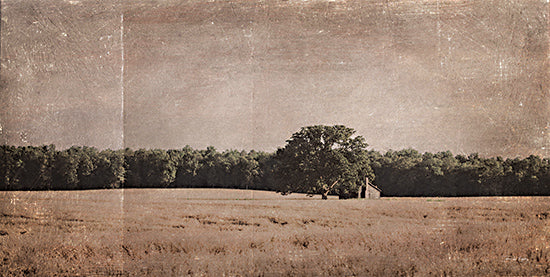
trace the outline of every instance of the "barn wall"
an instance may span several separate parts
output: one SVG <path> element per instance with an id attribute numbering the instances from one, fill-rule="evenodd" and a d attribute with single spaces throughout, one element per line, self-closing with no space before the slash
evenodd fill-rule
<path id="1" fill-rule="evenodd" d="M 367 189 L 366 198 L 371 199 L 379 199 L 380 197 L 380 191 L 379 191 L 374 188 L 370 186 L 367 186 Z"/>

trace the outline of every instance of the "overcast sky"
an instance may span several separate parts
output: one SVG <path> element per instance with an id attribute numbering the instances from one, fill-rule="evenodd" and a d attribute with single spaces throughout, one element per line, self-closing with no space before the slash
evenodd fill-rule
<path id="1" fill-rule="evenodd" d="M 274 150 L 302 126 L 318 124 L 342 124 L 356 129 L 375 150 L 411 148 L 432 152 L 450 150 L 457 154 L 478 152 L 484 155 L 522 156 L 533 154 L 549 156 L 550 138 L 549 61 L 549 10 L 547 1 L 329 1 L 325 0 L 207 1 L 121 1 L 3 0 L 1 26 L 0 143 L 20 145 L 56 144 L 60 148 L 76 145 L 87 145 L 102 148 L 178 148 L 189 145 L 200 149 L 212 145 L 219 149 Z"/>

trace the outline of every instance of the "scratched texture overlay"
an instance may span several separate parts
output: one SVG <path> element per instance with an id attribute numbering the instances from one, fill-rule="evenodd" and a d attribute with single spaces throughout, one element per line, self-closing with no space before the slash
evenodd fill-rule
<path id="1" fill-rule="evenodd" d="M 94 146 L 100 149 L 206 147 L 211 145 L 220 150 L 233 149 L 273 151 L 302 126 L 317 124 L 343 124 L 356 130 L 374 150 L 411 148 L 433 152 L 449 150 L 456 154 L 479 153 L 484 156 L 524 157 L 533 154 L 548 157 L 550 153 L 550 100 L 549 49 L 550 5 L 547 0 L 422 1 L 342 0 L 158 0 L 1 0 L 0 37 L 0 144 L 21 145 L 55 144 L 59 150 L 74 145 Z M 124 223 L 128 211 L 139 213 L 140 200 L 131 208 L 123 208 L 132 195 L 119 190 L 92 198 L 84 192 L 60 193 L 65 202 L 43 200 L 55 192 L 40 194 L 1 194 L 11 198 L 0 207 L 5 214 L 28 213 L 29 219 L 46 220 L 87 205 L 100 212 L 81 216 L 97 216 L 114 233 L 88 232 L 83 222 L 82 238 L 68 237 L 75 246 L 79 243 L 122 245 L 127 227 L 146 223 Z M 38 243 L 63 240 L 52 231 L 38 237 Z M 121 253 L 109 258 L 120 271 L 124 269 Z M 81 224 L 69 217 L 76 229 Z"/>
<path id="2" fill-rule="evenodd" d="M 313 124 L 343 124 L 353 128 L 376 150 L 398 149 L 410 147 L 423 151 L 450 150 L 458 154 L 477 152 L 483 155 L 522 156 L 533 154 L 548 156 L 550 107 L 549 98 L 549 4 L 545 1 L 341 1 L 337 0 L 283 1 L 125 1 L 3 0 L 1 10 L 1 38 L 0 143 L 22 145 L 54 144 L 61 148 L 79 144 L 104 148 L 178 148 L 186 145 L 201 148 L 212 145 L 219 149 L 251 149 L 271 151 L 283 145 L 286 139 L 300 127 Z"/>

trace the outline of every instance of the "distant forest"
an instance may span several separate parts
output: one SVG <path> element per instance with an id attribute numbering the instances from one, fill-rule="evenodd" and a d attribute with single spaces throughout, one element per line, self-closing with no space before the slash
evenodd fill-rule
<path id="1" fill-rule="evenodd" d="M 227 188 L 250 189 L 278 191 L 275 153 L 237 151 L 233 150 L 221 152 L 212 147 L 202 150 L 196 150 L 188 146 L 182 149 L 172 150 L 100 150 L 90 147 L 73 147 L 63 150 L 56 150 L 54 146 L 27 147 L 0 146 L 0 190 L 67 190 L 125 188 Z M 532 156 L 522 159 L 484 158 L 474 153 L 468 156 L 454 155 L 450 152 L 428 153 L 422 154 L 412 148 L 398 151 L 388 151 L 384 154 L 374 151 L 367 151 L 368 163 L 375 176 L 373 183 L 381 189 L 383 196 L 493 196 L 550 195 L 550 159 Z"/>

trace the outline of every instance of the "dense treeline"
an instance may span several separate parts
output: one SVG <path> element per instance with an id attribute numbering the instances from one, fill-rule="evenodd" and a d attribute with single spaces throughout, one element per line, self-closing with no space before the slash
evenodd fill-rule
<path id="1" fill-rule="evenodd" d="M 421 154 L 412 149 L 397 151 L 389 151 L 382 155 L 376 152 L 371 152 L 372 166 L 376 176 L 375 182 L 382 190 L 384 195 L 399 196 L 478 196 L 515 195 L 550 195 L 550 160 L 531 155 L 524 159 L 504 159 L 500 157 L 484 158 L 475 153 L 468 156 L 459 155 L 455 156 L 450 152 L 428 153 Z"/>
<path id="2" fill-rule="evenodd" d="M 89 147 L 73 147 L 63 150 L 56 150 L 54 146 L 26 147 L 0 146 L 0 190 L 58 190 L 118 188 L 188 188 L 192 187 L 211 188 L 234 188 L 272 190 L 278 190 L 277 162 L 274 158 L 275 154 L 255 151 L 246 152 L 234 150 L 219 152 L 212 147 L 202 150 L 196 150 L 189 147 L 176 150 L 101 150 Z M 389 151 L 383 154 L 372 150 L 365 154 L 366 163 L 371 167 L 375 177 L 374 182 L 382 191 L 384 196 L 466 196 L 489 195 L 550 195 L 550 163 L 548 159 L 542 159 L 536 156 L 530 156 L 524 159 L 483 158 L 476 154 L 465 156 L 460 155 L 454 156 L 451 152 L 429 153 L 422 154 L 412 149 L 397 151 Z"/>
<path id="3" fill-rule="evenodd" d="M 270 189 L 263 184 L 262 175 L 262 166 L 269 164 L 268 160 L 272 155 L 262 152 L 252 151 L 248 152 L 231 150 L 220 153 L 213 147 L 209 147 L 205 150 L 195 150 L 188 146 L 180 150 L 145 150 L 141 149 L 136 151 L 125 150 L 126 162 L 126 180 L 123 187 L 134 188 L 152 187 L 187 188 L 199 187 L 204 188 L 229 188 L 252 189 Z"/>
<path id="4" fill-rule="evenodd" d="M 273 189 L 264 184 L 263 173 L 270 170 L 263 167 L 270 166 L 269 160 L 272 155 L 266 153 L 253 151 L 248 152 L 231 150 L 220 153 L 212 147 L 202 150 L 195 150 L 189 147 L 178 150 L 162 150 L 158 149 L 133 151 L 129 149 L 115 151 L 109 150 L 100 151 L 90 147 L 74 147 L 59 151 L 54 146 L 28 147 L 0 146 L 0 190 L 57 190 L 117 188 L 184 188 L 195 187 L 261 189 Z"/>
<path id="5" fill-rule="evenodd" d="M 99 151 L 90 147 L 74 147 L 61 151 L 57 151 L 54 146 L 28 147 L 0 146 L 0 189 L 5 190 L 63 190 L 109 188 L 120 188 L 125 178 L 125 159 L 124 152 L 108 150 Z"/>

